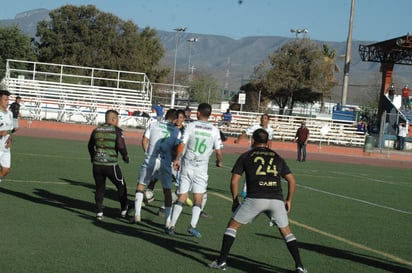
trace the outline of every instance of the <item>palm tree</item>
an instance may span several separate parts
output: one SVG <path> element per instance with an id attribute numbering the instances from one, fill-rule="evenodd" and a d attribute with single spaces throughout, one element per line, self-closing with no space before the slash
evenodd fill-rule
<path id="1" fill-rule="evenodd" d="M 332 50 L 325 44 L 323 44 L 323 63 L 322 67 L 323 73 L 323 78 L 322 76 L 323 83 L 321 89 L 322 94 L 321 103 L 321 107 L 320 112 L 324 112 L 325 106 L 325 98 L 330 97 L 331 95 L 331 89 L 335 86 L 337 85 L 337 81 L 335 79 L 335 72 L 339 72 L 340 70 L 338 66 L 335 62 L 336 53 L 336 49 Z"/>

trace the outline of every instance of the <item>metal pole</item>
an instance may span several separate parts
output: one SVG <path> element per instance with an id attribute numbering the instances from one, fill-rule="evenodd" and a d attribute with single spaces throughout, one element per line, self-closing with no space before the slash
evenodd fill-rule
<path id="1" fill-rule="evenodd" d="M 352 38 L 353 21 L 355 4 L 355 0 L 351 0 L 351 10 L 349 28 L 347 41 L 347 45 L 345 58 L 344 73 L 343 81 L 342 96 L 341 105 L 345 107 L 347 100 L 347 96 L 349 80 L 349 74 L 351 58 Z"/>
<path id="2" fill-rule="evenodd" d="M 176 93 L 175 90 L 176 69 L 177 57 L 178 44 L 179 38 L 179 32 L 183 32 L 187 29 L 185 27 L 182 27 L 174 29 L 176 32 L 176 43 L 174 61 L 173 78 L 172 89 L 171 106 L 169 107 L 174 108 L 175 102 Z"/>

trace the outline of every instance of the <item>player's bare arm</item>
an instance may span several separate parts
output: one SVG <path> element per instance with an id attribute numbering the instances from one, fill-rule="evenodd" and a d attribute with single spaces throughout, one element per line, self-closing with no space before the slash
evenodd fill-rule
<path id="1" fill-rule="evenodd" d="M 142 144 L 142 148 L 144 152 L 145 154 L 146 152 L 148 147 L 149 141 L 149 139 L 147 137 L 143 136 L 141 146 Z"/>
<path id="2" fill-rule="evenodd" d="M 174 170 L 179 170 L 180 166 L 180 159 L 183 153 L 185 146 L 185 144 L 183 143 L 179 143 L 176 147 L 176 154 L 174 159 L 173 160 L 173 166 Z"/>
<path id="3" fill-rule="evenodd" d="M 232 174 L 231 181 L 231 190 L 233 203 L 232 206 L 232 211 L 236 210 L 237 207 L 240 203 L 238 197 L 239 193 L 239 189 L 238 191 L 239 186 L 238 186 L 241 179 L 241 175 L 237 174 Z"/>
<path id="4" fill-rule="evenodd" d="M 285 201 L 285 205 L 288 212 L 290 213 L 292 200 L 295 192 L 296 186 L 296 181 L 294 176 L 291 172 L 284 177 L 287 180 L 288 184 L 288 192 L 287 197 Z"/>
<path id="5" fill-rule="evenodd" d="M 217 149 L 216 151 L 215 149 L 216 157 L 216 166 L 218 167 L 220 167 L 224 166 L 222 164 L 222 158 L 223 156 L 222 151 L 221 149 Z"/>

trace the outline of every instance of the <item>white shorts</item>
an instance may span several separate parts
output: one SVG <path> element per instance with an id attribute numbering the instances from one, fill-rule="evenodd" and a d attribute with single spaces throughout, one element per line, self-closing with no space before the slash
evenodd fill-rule
<path id="1" fill-rule="evenodd" d="M 19 126 L 19 119 L 17 118 L 13 118 L 13 128 L 17 129 Z"/>
<path id="2" fill-rule="evenodd" d="M 252 222 L 259 214 L 264 213 L 269 217 L 270 221 L 274 224 L 279 228 L 283 228 L 289 225 L 288 221 L 288 217 L 284 201 L 276 199 L 266 199 L 250 198 L 246 198 L 237 209 L 233 214 L 232 218 L 238 222 L 242 224 L 247 224 Z"/>
<path id="3" fill-rule="evenodd" d="M 201 163 L 191 162 L 182 164 L 178 183 L 178 194 L 182 194 L 191 191 L 194 193 L 204 193 L 207 191 L 208 181 L 208 161 L 204 161 Z"/>
<path id="4" fill-rule="evenodd" d="M 11 166 L 11 153 L 9 149 L 5 151 L 0 151 L 0 165 L 1 167 L 10 168 Z"/>
<path id="5" fill-rule="evenodd" d="M 147 185 L 149 184 L 151 179 L 158 179 L 161 181 L 163 189 L 170 189 L 172 184 L 172 163 L 168 160 L 162 159 L 158 157 L 153 160 L 153 158 L 145 160 L 141 167 L 138 180 L 138 183 L 142 184 Z"/>

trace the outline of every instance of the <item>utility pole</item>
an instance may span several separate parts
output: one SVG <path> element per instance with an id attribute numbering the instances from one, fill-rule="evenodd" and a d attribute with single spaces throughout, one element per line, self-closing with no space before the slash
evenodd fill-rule
<path id="1" fill-rule="evenodd" d="M 349 74 L 351 58 L 352 38 L 353 21 L 355 4 L 355 0 L 351 0 L 351 10 L 349 28 L 347 41 L 347 45 L 345 58 L 344 71 L 343 83 L 342 94 L 341 105 L 345 107 L 347 100 L 347 96 L 349 81 Z"/>

